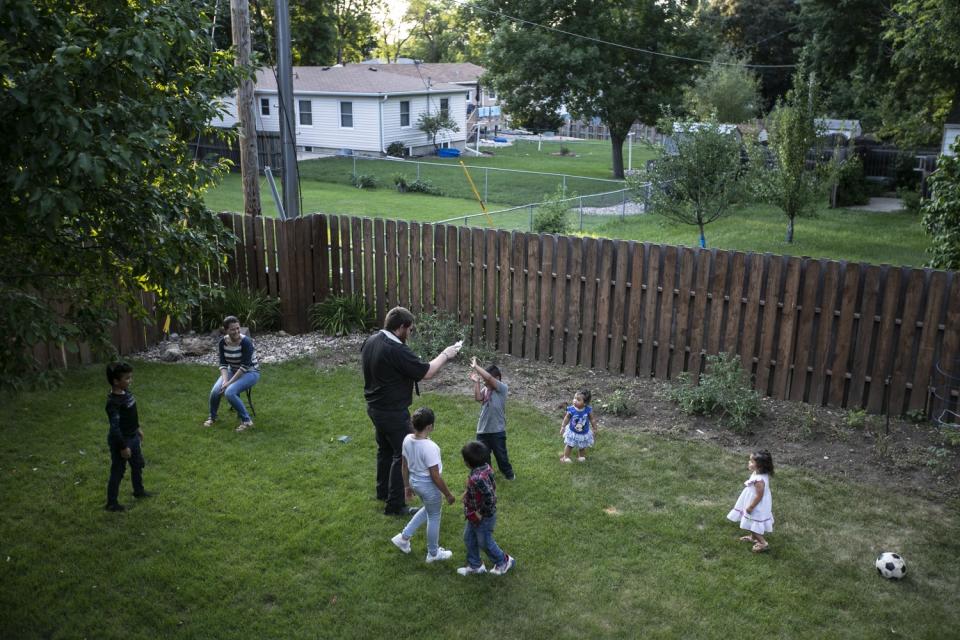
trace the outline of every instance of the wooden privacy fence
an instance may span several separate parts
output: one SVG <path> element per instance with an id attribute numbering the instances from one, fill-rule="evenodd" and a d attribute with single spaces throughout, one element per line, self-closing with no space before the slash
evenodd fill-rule
<path id="1" fill-rule="evenodd" d="M 705 354 L 738 353 L 758 390 L 776 398 L 893 413 L 928 409 L 937 362 L 955 362 L 960 354 L 960 279 L 958 273 L 609 240 L 316 214 L 288 221 L 226 214 L 223 219 L 239 238 L 225 275 L 236 285 L 259 289 L 281 298 L 282 327 L 289 332 L 308 331 L 307 307 L 333 294 L 360 294 L 375 307 L 378 320 L 394 305 L 404 305 L 416 314 L 444 310 L 472 329 L 472 339 L 518 357 L 609 370 L 631 376 L 670 378 L 685 370 L 696 376 L 703 370 Z"/>

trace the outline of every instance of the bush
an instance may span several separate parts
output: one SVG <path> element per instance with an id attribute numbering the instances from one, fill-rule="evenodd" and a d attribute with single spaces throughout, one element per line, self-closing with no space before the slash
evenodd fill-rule
<path id="1" fill-rule="evenodd" d="M 533 225 L 533 231 L 540 233 L 564 234 L 570 232 L 570 225 L 568 219 L 568 205 L 561 187 L 558 187 L 552 196 L 547 197 L 534 214 Z"/>
<path id="2" fill-rule="evenodd" d="M 862 161 L 858 156 L 854 156 L 841 165 L 838 174 L 837 207 L 868 204 L 869 200 L 869 194 L 864 174 Z"/>
<path id="3" fill-rule="evenodd" d="M 432 359 L 445 348 L 459 340 L 463 340 L 464 344 L 460 355 L 461 359 L 475 357 L 484 362 L 492 361 L 496 353 L 484 344 L 473 344 L 471 336 L 471 327 L 467 325 L 461 325 L 453 315 L 442 311 L 430 314 L 425 313 L 417 316 L 415 324 L 415 331 L 409 340 L 408 345 L 421 359 L 428 361 Z"/>
<path id="4" fill-rule="evenodd" d="M 336 336 L 365 331 L 372 328 L 375 324 L 375 319 L 373 310 L 360 295 L 343 296 L 337 295 L 310 306 L 308 310 L 308 316 L 312 328 L 326 334 Z"/>
<path id="5" fill-rule="evenodd" d="M 931 245 L 927 250 L 932 256 L 929 266 L 945 269 L 960 269 L 960 155 L 951 157 L 942 155 L 939 159 L 937 169 L 930 178 L 932 196 L 922 204 L 922 223 L 931 240 Z M 953 146 L 954 150 L 960 152 L 960 142 Z"/>
<path id="6" fill-rule="evenodd" d="M 719 416 L 721 423 L 733 430 L 740 433 L 748 431 L 750 419 L 761 415 L 760 394 L 750 388 L 739 359 L 736 355 L 722 353 L 715 356 L 708 356 L 705 371 L 700 376 L 699 386 L 692 380 L 690 374 L 685 372 L 678 376 L 668 395 L 684 412 L 691 414 Z"/>
<path id="7" fill-rule="evenodd" d="M 375 189 L 377 186 L 377 179 L 375 175 L 359 174 L 352 177 L 352 184 L 359 189 Z"/>
<path id="8" fill-rule="evenodd" d="M 561 145 L 560 150 L 559 152 L 561 156 L 567 156 L 572 155 L 572 151 L 569 147 L 565 145 Z"/>
<path id="9" fill-rule="evenodd" d="M 427 194 L 432 195 L 442 196 L 443 194 L 441 190 L 430 182 L 422 179 L 418 179 L 408 185 L 407 191 Z"/>
<path id="10" fill-rule="evenodd" d="M 909 213 L 915 215 L 919 215 L 922 204 L 922 198 L 919 192 L 913 189 L 897 189 L 897 195 L 901 200 L 905 210 Z"/>
<path id="11" fill-rule="evenodd" d="M 388 145 L 386 151 L 388 156 L 396 157 L 401 158 L 406 156 L 407 152 L 407 147 L 403 143 L 398 141 L 394 141 Z"/>
<path id="12" fill-rule="evenodd" d="M 635 414 L 635 410 L 626 390 L 622 388 L 616 388 L 605 402 L 600 405 L 603 412 L 617 416 L 628 417 Z"/>
<path id="13" fill-rule="evenodd" d="M 192 316 L 193 325 L 204 331 L 210 331 L 222 328 L 222 320 L 229 315 L 237 316 L 242 326 L 247 327 L 252 331 L 263 330 L 273 330 L 279 328 L 280 314 L 279 299 L 271 297 L 259 291 L 252 291 L 236 286 L 219 289 L 212 289 L 205 300 L 195 311 Z"/>
<path id="14" fill-rule="evenodd" d="M 407 175 L 400 173 L 398 173 L 393 175 L 393 181 L 395 185 L 398 192 L 403 193 L 409 190 L 409 186 L 407 180 Z"/>

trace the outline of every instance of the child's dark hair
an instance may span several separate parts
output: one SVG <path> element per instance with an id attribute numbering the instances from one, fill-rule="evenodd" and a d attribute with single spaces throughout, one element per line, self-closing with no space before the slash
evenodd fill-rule
<path id="1" fill-rule="evenodd" d="M 235 323 L 240 324 L 239 320 L 236 316 L 228 315 L 223 319 L 222 326 L 224 331 L 227 331 L 231 325 Z"/>
<path id="2" fill-rule="evenodd" d="M 584 389 L 580 391 L 583 397 L 585 405 L 589 405 L 591 401 L 591 393 L 588 389 Z"/>
<path id="3" fill-rule="evenodd" d="M 772 475 L 774 474 L 774 466 L 771 453 L 766 450 L 755 451 L 751 456 L 755 463 L 757 473 Z"/>
<path id="4" fill-rule="evenodd" d="M 498 380 L 502 380 L 502 375 L 500 369 L 495 365 L 491 365 L 485 369 L 488 373 L 492 376 Z"/>
<path id="5" fill-rule="evenodd" d="M 466 464 L 472 469 L 474 469 L 485 464 L 489 464 L 490 460 L 490 450 L 486 445 L 478 441 L 471 441 L 464 445 L 461 451 L 462 456 Z"/>
<path id="6" fill-rule="evenodd" d="M 421 432 L 426 428 L 435 423 L 435 414 L 429 407 L 421 407 L 414 412 L 412 416 L 411 421 L 414 431 Z"/>
<path id="7" fill-rule="evenodd" d="M 133 369 L 131 365 L 126 362 L 120 361 L 109 363 L 106 368 L 106 376 L 109 384 L 113 386 L 115 381 L 120 379 L 125 374 L 132 373 Z"/>

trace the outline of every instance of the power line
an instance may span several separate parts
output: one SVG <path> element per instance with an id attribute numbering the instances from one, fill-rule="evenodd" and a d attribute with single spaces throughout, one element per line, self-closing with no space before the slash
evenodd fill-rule
<path id="1" fill-rule="evenodd" d="M 635 52 L 684 61 L 709 64 L 713 61 L 666 53 L 609 41 L 603 39 L 572 32 L 508 15 L 500 11 L 487 9 L 470 3 L 470 8 L 493 15 L 521 24 L 604 45 L 611 46 Z M 743 64 L 731 62 L 717 62 L 717 64 L 756 69 L 772 69 L 797 68 L 796 64 L 782 65 Z M 459 4 L 467 4 L 469 0 L 451 0 Z"/>

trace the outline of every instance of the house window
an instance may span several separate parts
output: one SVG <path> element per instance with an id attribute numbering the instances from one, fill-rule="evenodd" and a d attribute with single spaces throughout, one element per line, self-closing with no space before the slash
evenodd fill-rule
<path id="1" fill-rule="evenodd" d="M 266 116 L 270 116 L 270 109 L 269 98 L 261 98 L 260 103 L 261 115 Z"/>
<path id="2" fill-rule="evenodd" d="M 353 128 L 353 121 L 352 102 L 340 102 L 340 126 L 344 128 Z"/>
<path id="3" fill-rule="evenodd" d="M 299 108 L 299 121 L 302 126 L 312 126 L 312 102 L 309 100 L 298 100 Z"/>
<path id="4" fill-rule="evenodd" d="M 410 101 L 400 101 L 400 127 L 410 127 Z"/>
<path id="5" fill-rule="evenodd" d="M 467 91 L 466 96 L 466 101 L 469 102 L 471 101 L 472 91 Z"/>
<path id="6" fill-rule="evenodd" d="M 485 91 L 486 98 L 491 100 L 495 100 L 497 96 L 496 97 L 496 92 L 491 88 L 486 88 Z"/>
<path id="7" fill-rule="evenodd" d="M 445 117 L 449 117 L 449 98 L 440 98 L 440 114 Z"/>

